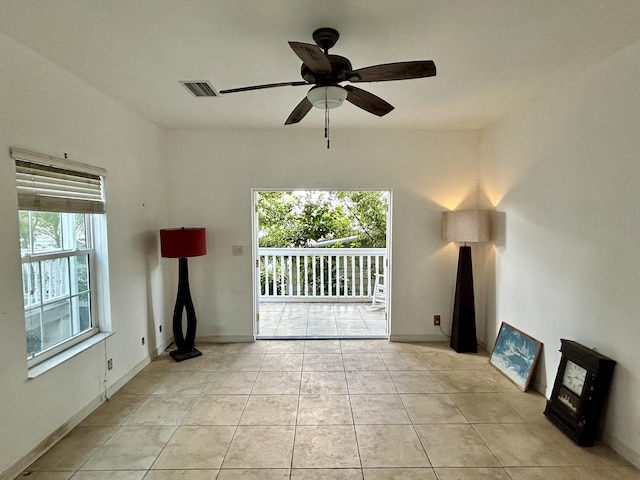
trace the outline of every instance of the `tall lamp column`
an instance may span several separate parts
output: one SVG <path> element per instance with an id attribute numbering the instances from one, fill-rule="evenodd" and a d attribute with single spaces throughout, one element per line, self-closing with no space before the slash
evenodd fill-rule
<path id="1" fill-rule="evenodd" d="M 443 231 L 445 240 L 457 242 L 466 244 L 460 246 L 458 264 L 451 334 L 450 347 L 459 353 L 468 352 L 477 353 L 477 345 L 474 292 L 471 247 L 465 243 L 476 243 L 490 241 L 490 211 L 468 210 L 465 211 L 451 211 L 443 213 Z"/>
<path id="2" fill-rule="evenodd" d="M 195 348 L 196 316 L 189 288 L 188 268 L 187 257 L 201 256 L 206 254 L 206 228 L 182 228 L 178 229 L 160 229 L 161 249 L 162 258 L 179 258 L 179 277 L 177 297 L 173 315 L 173 331 L 175 344 L 177 349 L 170 352 L 171 357 L 178 362 L 199 356 L 202 354 Z M 183 330 L 183 310 L 186 311 L 187 327 L 185 336 Z"/>

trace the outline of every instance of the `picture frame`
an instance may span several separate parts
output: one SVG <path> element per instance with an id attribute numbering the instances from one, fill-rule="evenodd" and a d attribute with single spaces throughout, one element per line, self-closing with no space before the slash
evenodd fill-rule
<path id="1" fill-rule="evenodd" d="M 516 328 L 506 322 L 502 322 L 489 360 L 491 364 L 523 391 L 526 391 L 532 379 L 542 348 L 543 344 L 539 341 Z"/>

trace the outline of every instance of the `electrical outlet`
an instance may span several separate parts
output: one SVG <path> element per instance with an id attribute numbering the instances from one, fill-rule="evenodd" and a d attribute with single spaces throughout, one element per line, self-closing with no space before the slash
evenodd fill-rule
<path id="1" fill-rule="evenodd" d="M 107 368 L 108 370 L 112 370 L 113 366 L 113 361 L 112 359 L 108 359 L 107 364 Z"/>
<path id="2" fill-rule="evenodd" d="M 439 326 L 441 323 L 441 319 L 440 315 L 434 315 L 434 326 Z"/>
<path id="3" fill-rule="evenodd" d="M 144 347 L 145 343 L 145 337 L 142 337 L 141 339 L 141 343 Z"/>

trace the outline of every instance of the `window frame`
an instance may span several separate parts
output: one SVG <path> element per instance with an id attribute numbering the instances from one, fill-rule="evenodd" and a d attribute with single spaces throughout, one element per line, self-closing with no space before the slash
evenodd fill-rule
<path id="1" fill-rule="evenodd" d="M 97 167 L 12 147 L 9 154 L 16 162 L 16 180 L 18 199 L 18 212 L 43 212 L 85 215 L 85 223 L 86 245 L 45 251 L 28 253 L 21 256 L 22 265 L 60 258 L 68 258 L 68 272 L 73 257 L 88 256 L 87 266 L 89 281 L 88 287 L 90 318 L 90 328 L 60 341 L 31 356 L 26 348 L 26 362 L 30 371 L 37 366 L 39 371 L 43 367 L 39 365 L 57 364 L 69 357 L 70 352 L 81 350 L 94 343 L 110 333 L 107 242 L 106 218 L 104 192 L 105 170 Z M 54 192 L 41 190 L 41 181 L 38 176 L 38 172 L 44 172 L 42 178 L 47 189 L 53 174 L 53 184 L 71 182 L 68 198 L 64 189 L 54 185 Z M 27 316 L 30 309 L 23 300 L 23 320 L 25 328 L 25 347 L 27 340 Z M 72 287 L 69 283 L 69 291 L 59 300 L 66 300 L 73 304 L 73 298 L 80 295 L 72 293 Z M 25 162 L 32 164 L 34 173 L 25 173 Z M 81 185 L 78 191 L 75 174 L 81 183 L 90 182 L 88 189 Z M 42 289 L 43 281 L 39 265 L 38 288 Z M 41 314 L 45 302 L 40 294 L 39 307 Z M 20 281 L 24 282 L 24 269 L 22 268 Z M 33 185 L 31 181 L 29 175 L 33 175 Z"/>
<path id="2" fill-rule="evenodd" d="M 90 248 L 60 250 L 53 252 L 47 252 L 23 255 L 22 258 L 22 264 L 46 261 L 61 258 L 71 259 L 73 257 L 88 256 L 89 288 L 88 292 L 90 301 L 90 328 L 84 331 L 66 338 L 57 343 L 43 349 L 39 352 L 32 355 L 27 351 L 27 366 L 30 368 L 99 333 L 100 333 L 97 311 L 98 305 L 96 290 L 94 284 L 94 279 L 99 275 L 96 269 L 95 254 L 95 248 L 93 248 L 93 241 Z M 70 287 L 68 294 L 58 300 L 69 299 L 79 295 L 73 294 Z M 46 305 L 41 293 L 38 308 L 42 309 Z M 31 308 L 24 307 L 25 319 Z M 90 218 L 91 230 L 93 229 L 94 218 Z M 42 281 L 41 279 L 38 286 L 42 289 Z M 43 271 L 40 267 L 39 272 Z"/>

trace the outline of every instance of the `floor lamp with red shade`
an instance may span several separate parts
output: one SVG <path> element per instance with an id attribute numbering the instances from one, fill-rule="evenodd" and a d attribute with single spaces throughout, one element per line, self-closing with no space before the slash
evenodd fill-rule
<path id="1" fill-rule="evenodd" d="M 196 316 L 189 288 L 188 267 L 187 258 L 192 257 L 206 255 L 206 228 L 183 228 L 176 229 L 166 229 L 160 230 L 161 250 L 161 256 L 167 258 L 179 258 L 179 277 L 177 297 L 173 315 L 173 331 L 175 344 L 177 349 L 170 352 L 171 357 L 178 362 L 199 356 L 202 354 L 195 348 Z M 186 336 L 183 331 L 183 310 L 186 311 L 187 324 Z"/>

